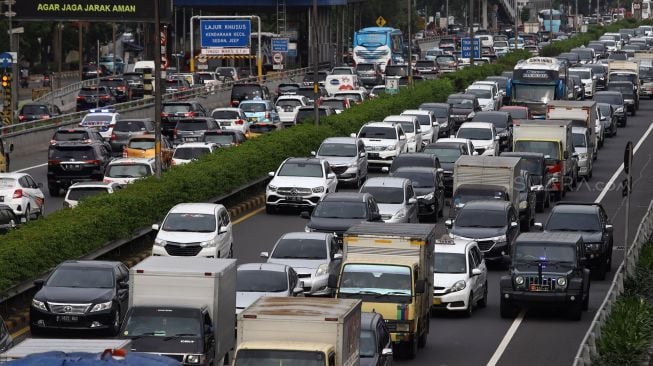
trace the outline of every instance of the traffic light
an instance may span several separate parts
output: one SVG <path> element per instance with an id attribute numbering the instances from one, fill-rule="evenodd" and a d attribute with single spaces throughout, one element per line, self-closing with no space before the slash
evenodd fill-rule
<path id="1" fill-rule="evenodd" d="M 10 91 L 11 87 L 11 75 L 9 74 L 3 74 L 2 77 L 2 85 L 3 89 L 8 90 Z"/>

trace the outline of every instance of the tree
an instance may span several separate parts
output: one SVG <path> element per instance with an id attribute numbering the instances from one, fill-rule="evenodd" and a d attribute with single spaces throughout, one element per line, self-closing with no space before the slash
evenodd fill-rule
<path id="1" fill-rule="evenodd" d="M 520 19 L 522 23 L 526 22 L 530 20 L 530 8 L 526 7 L 521 8 Z"/>

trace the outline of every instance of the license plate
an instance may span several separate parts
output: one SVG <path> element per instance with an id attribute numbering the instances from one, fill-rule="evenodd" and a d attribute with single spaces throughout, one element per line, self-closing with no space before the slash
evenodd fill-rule
<path id="1" fill-rule="evenodd" d="M 302 201 L 302 197 L 294 196 L 288 196 L 287 195 L 286 200 L 291 201 Z"/>
<path id="2" fill-rule="evenodd" d="M 60 315 L 55 317 L 57 322 L 68 323 L 72 323 L 80 321 L 78 316 Z"/>
<path id="3" fill-rule="evenodd" d="M 193 141 L 198 141 L 198 138 L 192 137 L 188 137 L 184 138 L 184 141 L 190 142 Z"/>
<path id="4" fill-rule="evenodd" d="M 221 124 L 219 125 L 224 126 L 231 126 L 231 122 L 225 121 L 219 123 Z"/>
<path id="5" fill-rule="evenodd" d="M 252 122 L 257 122 L 258 120 L 258 118 L 254 117 L 252 118 L 251 119 Z"/>
<path id="6" fill-rule="evenodd" d="M 540 285 L 535 284 L 531 284 L 530 287 L 530 291 L 539 292 L 548 291 L 548 287 L 547 287 Z"/>
<path id="7" fill-rule="evenodd" d="M 377 159 L 379 158 L 379 154 L 377 153 L 369 153 L 368 156 L 370 159 Z"/>
<path id="8" fill-rule="evenodd" d="M 441 299 L 439 298 L 434 297 L 433 300 L 433 305 L 440 305 L 441 303 Z"/>

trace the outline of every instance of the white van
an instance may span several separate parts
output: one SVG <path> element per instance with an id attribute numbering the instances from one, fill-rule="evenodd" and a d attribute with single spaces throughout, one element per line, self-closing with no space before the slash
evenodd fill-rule
<path id="1" fill-rule="evenodd" d="M 336 75 L 328 75 L 325 80 L 325 88 L 328 94 L 332 96 L 337 92 L 341 91 L 345 91 L 358 90 L 360 87 L 357 75 L 345 74 L 338 74 Z"/>

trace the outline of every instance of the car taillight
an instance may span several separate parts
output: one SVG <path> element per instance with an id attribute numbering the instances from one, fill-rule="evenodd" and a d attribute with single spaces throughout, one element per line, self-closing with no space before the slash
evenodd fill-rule
<path id="1" fill-rule="evenodd" d="M 100 99 L 110 99 L 110 96 L 106 95 L 102 95 L 101 97 L 100 95 Z"/>
<path id="2" fill-rule="evenodd" d="M 25 122 L 27 119 L 27 117 L 23 115 L 19 115 L 19 121 L 21 122 Z"/>
<path id="3" fill-rule="evenodd" d="M 23 190 L 21 189 L 16 189 L 13 194 L 12 198 L 14 199 L 18 199 L 23 197 Z"/>
<path id="4" fill-rule="evenodd" d="M 245 122 L 241 119 L 239 119 L 235 121 L 235 124 L 240 125 L 241 125 Z"/>
<path id="5" fill-rule="evenodd" d="M 111 141 L 115 141 L 117 138 L 118 137 L 114 134 L 112 134 L 110 138 Z"/>
<path id="6" fill-rule="evenodd" d="M 54 145 L 58 142 L 56 140 L 52 139 L 51 138 L 50 143 L 52 145 Z"/>
<path id="7" fill-rule="evenodd" d="M 103 183 L 111 183 L 112 181 L 110 179 L 104 178 L 103 181 Z"/>
<path id="8" fill-rule="evenodd" d="M 51 118 L 50 117 L 49 115 L 44 114 L 43 116 L 42 114 L 40 118 L 44 120 L 47 119 Z"/>
<path id="9" fill-rule="evenodd" d="M 162 118 L 168 117 L 168 113 L 165 112 L 161 112 L 161 117 L 164 117 Z"/>
<path id="10" fill-rule="evenodd" d="M 192 112 L 188 112 L 184 113 L 184 116 L 187 117 L 193 117 L 197 116 L 195 114 L 195 112 L 191 111 Z"/>
<path id="11" fill-rule="evenodd" d="M 81 101 L 79 100 L 84 100 L 84 97 L 82 96 L 78 96 L 77 95 L 76 100 Z"/>
<path id="12" fill-rule="evenodd" d="M 270 117 L 270 112 L 267 112 L 266 110 L 265 117 L 267 119 L 271 118 Z"/>
<path id="13" fill-rule="evenodd" d="M 239 105 L 239 101 L 237 100 L 232 100 L 231 103 L 232 107 L 237 107 Z"/>
<path id="14" fill-rule="evenodd" d="M 91 164 L 95 165 L 100 166 L 101 164 L 100 160 L 85 160 L 87 161 L 83 161 L 87 164 Z"/>
<path id="15" fill-rule="evenodd" d="M 125 91 L 126 89 L 126 87 L 124 86 L 119 86 L 115 88 L 121 91 Z"/>
<path id="16" fill-rule="evenodd" d="M 48 165 L 56 165 L 60 163 L 60 161 L 58 160 L 48 160 Z"/>

